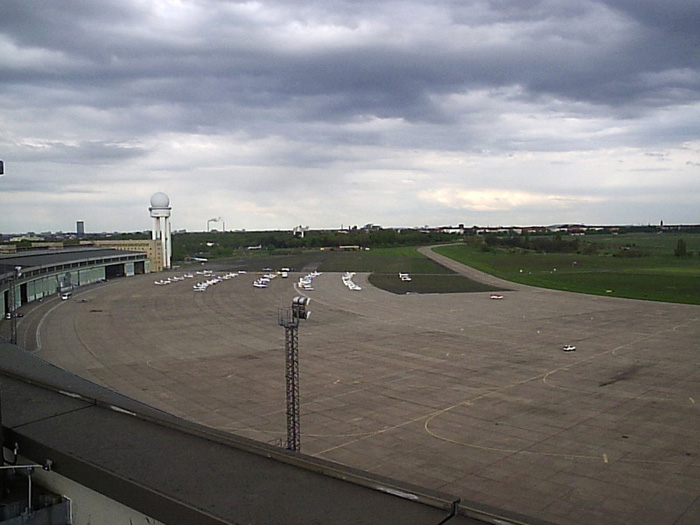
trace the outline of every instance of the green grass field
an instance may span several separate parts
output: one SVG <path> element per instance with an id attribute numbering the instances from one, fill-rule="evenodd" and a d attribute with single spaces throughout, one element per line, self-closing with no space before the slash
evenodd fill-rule
<path id="1" fill-rule="evenodd" d="M 302 272 L 313 269 L 325 272 L 343 272 L 347 271 L 392 274 L 396 275 L 400 272 L 405 272 L 419 274 L 453 274 L 450 270 L 419 254 L 414 246 L 356 251 L 324 250 L 314 249 L 298 249 L 285 254 L 271 255 L 265 252 L 258 251 L 246 254 L 238 258 L 214 260 L 207 264 L 236 269 L 243 269 L 249 271 L 259 271 L 268 267 L 276 270 L 285 267 Z"/>
<path id="2" fill-rule="evenodd" d="M 668 255 L 673 253 L 679 239 L 686 241 L 687 249 L 693 252 L 696 257 L 700 251 L 700 234 L 683 234 L 666 232 L 662 234 L 642 233 L 632 233 L 620 235 L 596 235 L 583 238 L 587 241 L 597 244 L 604 248 L 609 248 L 609 252 L 613 253 L 622 247 L 637 248 L 649 254 Z"/>
<path id="3" fill-rule="evenodd" d="M 335 272 L 348 271 L 393 274 L 398 277 L 399 272 L 415 274 L 449 274 L 453 272 L 418 253 L 415 247 L 397 247 L 358 251 L 339 251 L 327 252 L 329 255 L 322 264 L 320 270 L 328 272 Z"/>
<path id="4" fill-rule="evenodd" d="M 573 254 L 545 254 L 514 250 L 496 249 L 486 252 L 475 246 L 453 245 L 436 248 L 437 252 L 480 270 L 511 281 L 540 287 L 592 294 L 661 301 L 695 304 L 700 304 L 700 260 L 698 256 L 700 245 L 700 235 L 687 234 L 682 236 L 649 234 L 630 234 L 617 236 L 592 236 L 584 242 L 595 244 L 598 248 L 595 255 Z M 673 256 L 673 251 L 680 236 L 684 239 L 693 255 L 682 257 Z M 624 256 L 632 248 L 640 252 L 636 257 Z"/>
<path id="5" fill-rule="evenodd" d="M 415 247 L 397 247 L 360 251 L 334 252 L 321 264 L 320 271 L 333 272 L 349 271 L 370 273 L 369 282 L 375 286 L 396 294 L 417 293 L 459 293 L 493 291 L 497 288 L 479 283 L 455 273 L 418 253 Z M 398 273 L 410 273 L 412 281 L 400 281 Z"/>

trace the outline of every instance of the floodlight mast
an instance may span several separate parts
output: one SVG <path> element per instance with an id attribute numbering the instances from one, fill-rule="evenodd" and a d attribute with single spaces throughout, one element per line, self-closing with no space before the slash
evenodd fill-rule
<path id="1" fill-rule="evenodd" d="M 220 217 L 216 217 L 218 218 L 212 218 L 207 221 L 207 232 L 211 231 L 211 229 L 210 224 L 213 222 L 217 222 L 215 223 L 222 222 L 223 222 L 223 219 Z M 223 229 L 225 232 L 225 224 L 224 222 Z"/>
<path id="2" fill-rule="evenodd" d="M 299 319 L 309 319 L 310 313 L 306 308 L 310 300 L 308 297 L 297 296 L 293 299 L 291 308 L 279 310 L 278 325 L 285 327 L 285 371 L 286 387 L 287 449 L 296 452 L 300 452 L 300 420 L 299 383 L 298 338 Z"/>

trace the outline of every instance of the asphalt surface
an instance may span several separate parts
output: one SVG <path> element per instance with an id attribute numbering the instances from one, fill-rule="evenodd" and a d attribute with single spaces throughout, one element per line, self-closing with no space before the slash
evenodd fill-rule
<path id="1" fill-rule="evenodd" d="M 354 277 L 362 291 L 352 291 L 342 284 L 341 274 L 322 274 L 314 279 L 310 320 L 300 321 L 299 336 L 302 452 L 461 497 L 540 519 L 567 524 L 616 523 L 694 524 L 700 522 L 700 307 L 590 296 L 532 288 L 508 283 L 502 300 L 490 300 L 490 293 L 395 295 L 370 286 L 366 274 Z M 218 283 L 200 294 L 191 288 L 202 276 L 158 287 L 153 281 L 182 271 L 120 279 L 80 290 L 69 301 L 49 300 L 24 306 L 25 317 L 19 320 L 19 343 L 45 360 L 148 404 L 202 424 L 269 443 L 285 441 L 284 329 L 278 325 L 278 310 L 302 293 L 294 286 L 300 274 L 274 279 L 266 290 L 253 288 L 251 273 Z M 504 283 L 449 261 L 450 267 L 487 283 Z M 576 345 L 576 352 L 562 352 L 565 344 Z"/>

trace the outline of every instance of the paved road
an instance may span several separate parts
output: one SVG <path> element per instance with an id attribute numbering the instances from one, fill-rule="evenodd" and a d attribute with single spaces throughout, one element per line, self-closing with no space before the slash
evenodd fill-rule
<path id="1" fill-rule="evenodd" d="M 503 287 L 512 290 L 519 290 L 528 289 L 534 293 L 539 289 L 527 287 L 523 285 L 507 281 L 483 272 L 462 264 L 447 257 L 433 251 L 431 247 L 419 247 L 418 252 L 434 260 L 440 264 L 452 270 L 473 280 L 498 287 Z"/>
<path id="2" fill-rule="evenodd" d="M 363 291 L 352 292 L 341 283 L 340 274 L 323 274 L 315 279 L 310 318 L 299 327 L 303 452 L 560 524 L 621 523 L 691 524 L 700 522 L 700 357 L 700 307 L 579 295 L 509 284 L 503 301 L 489 300 L 489 293 L 396 295 L 372 287 L 364 274 L 355 277 Z M 152 283 L 161 274 L 122 279 L 80 291 L 69 301 L 46 301 L 21 320 L 20 339 L 38 356 L 157 407 L 210 426 L 268 442 L 284 440 L 284 330 L 277 325 L 278 308 L 290 306 L 296 278 L 274 280 L 268 290 L 253 289 L 251 274 L 222 282 L 203 293 L 193 293 L 190 280 L 159 287 Z M 561 352 L 563 344 L 576 344 L 577 352 Z M 472 278 L 484 278 L 449 263 Z"/>

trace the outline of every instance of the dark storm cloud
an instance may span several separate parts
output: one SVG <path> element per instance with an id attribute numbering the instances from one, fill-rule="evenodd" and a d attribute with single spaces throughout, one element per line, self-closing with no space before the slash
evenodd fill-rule
<path id="1" fill-rule="evenodd" d="M 654 0 L 602 0 L 610 8 L 624 13 L 645 26 L 659 29 L 662 34 L 667 35 L 667 38 L 679 40 L 679 42 L 686 41 L 690 44 L 700 42 L 700 36 L 697 29 L 700 22 L 700 7 L 696 0 L 675 0 L 671 2 L 658 2 Z M 692 48 L 684 45 L 677 49 L 685 53 L 692 53 Z"/>
<path id="2" fill-rule="evenodd" d="M 210 2 L 211 17 L 204 8 L 194 19 L 183 24 L 148 25 L 154 13 L 125 2 L 72 2 L 7 2 L 0 27 L 22 49 L 44 49 L 52 55 L 32 66 L 19 67 L 9 75 L 20 83 L 46 82 L 52 89 L 74 89 L 84 103 L 102 107 L 140 107 L 166 102 L 191 107 L 182 109 L 183 127 L 206 126 L 212 119 L 217 127 L 239 108 L 275 108 L 303 120 L 343 120 L 359 114 L 404 118 L 413 121 L 443 121 L 451 117 L 431 102 L 432 95 L 517 84 L 525 87 L 522 97 L 549 95 L 610 106 L 659 105 L 698 100 L 698 76 L 670 73 L 689 69 L 697 73 L 700 32 L 696 31 L 700 9 L 691 10 L 691 2 L 660 6 L 651 2 L 509 1 L 475 2 L 435 2 L 430 4 L 436 16 L 429 27 L 392 27 L 407 38 L 389 42 L 376 38 L 348 46 L 310 46 L 297 50 L 288 49 L 238 13 L 216 11 L 222 3 Z M 264 3 L 304 22 L 321 21 L 354 31 L 365 19 L 391 23 L 387 10 L 374 3 L 311 3 L 296 13 L 285 3 Z M 388 5 L 407 14 L 422 5 L 399 1 Z M 470 41 L 475 32 L 493 36 L 493 42 Z"/>

